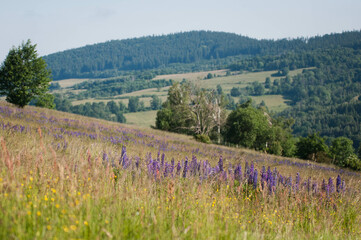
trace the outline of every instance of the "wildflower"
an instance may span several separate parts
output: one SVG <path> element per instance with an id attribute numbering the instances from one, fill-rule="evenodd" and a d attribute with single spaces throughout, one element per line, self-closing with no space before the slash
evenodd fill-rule
<path id="1" fill-rule="evenodd" d="M 328 183 L 329 189 L 331 194 L 332 193 L 334 192 L 334 186 L 332 178 L 330 176 Z"/>
<path id="2" fill-rule="evenodd" d="M 253 186 L 255 190 L 257 188 L 257 184 L 258 172 L 256 169 L 253 176 Z"/>
<path id="3" fill-rule="evenodd" d="M 340 175 L 338 175 L 336 181 L 336 188 L 337 192 L 340 192 L 341 184 L 341 179 Z"/>
<path id="4" fill-rule="evenodd" d="M 183 173 L 183 178 L 185 178 L 188 170 L 188 160 L 187 156 L 185 161 Z"/>
<path id="5" fill-rule="evenodd" d="M 84 225 L 88 226 L 88 222 L 86 221 L 84 221 Z"/>
<path id="6" fill-rule="evenodd" d="M 297 184 L 295 186 L 297 192 L 299 190 L 300 176 L 300 175 L 297 171 L 296 180 L 295 184 Z"/>
<path id="7" fill-rule="evenodd" d="M 221 155 L 218 163 L 220 173 L 221 172 L 223 172 L 223 160 Z"/>

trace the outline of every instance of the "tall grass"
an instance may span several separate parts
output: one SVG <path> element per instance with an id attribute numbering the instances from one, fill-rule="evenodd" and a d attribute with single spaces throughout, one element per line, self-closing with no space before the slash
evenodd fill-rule
<path id="1" fill-rule="evenodd" d="M 100 238 L 129 239 L 307 239 L 323 238 L 328 239 L 361 239 L 360 174 L 331 166 L 264 155 L 249 151 L 196 143 L 183 136 L 101 121 L 53 111 L 27 107 L 23 111 L 1 102 L 0 109 L 1 160 L 0 165 L 0 239 L 96 239 Z M 262 166 L 270 167 L 273 173 L 277 166 L 278 176 L 293 177 L 292 186 L 280 183 L 269 189 L 270 180 L 262 181 Z M 258 171 L 257 186 L 248 180 L 251 167 L 246 168 L 246 163 Z M 335 178 L 339 175 L 345 182 L 345 188 L 337 193 Z M 334 191 L 323 189 L 322 180 L 333 179 Z M 238 179 L 234 171 L 236 166 L 242 166 L 242 176 Z M 308 190 L 307 181 L 317 184 L 317 190 Z M 181 169 L 177 175 L 176 167 L 170 171 L 173 158 L 175 167 L 179 162 Z M 194 159 L 203 164 L 198 168 L 194 164 Z M 188 171 L 184 176 L 185 164 Z M 297 185 L 297 172 L 300 178 Z"/>

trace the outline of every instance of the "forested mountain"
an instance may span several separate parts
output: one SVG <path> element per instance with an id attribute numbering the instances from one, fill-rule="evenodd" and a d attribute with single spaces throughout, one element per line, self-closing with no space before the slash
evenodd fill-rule
<path id="1" fill-rule="evenodd" d="M 224 59 L 235 56 L 242 56 L 250 58 L 257 56 L 277 56 L 289 52 L 308 51 L 321 48 L 348 47 L 355 47 L 360 46 L 361 33 L 357 31 L 306 38 L 274 40 L 259 40 L 231 33 L 204 31 L 187 32 L 158 36 L 153 36 L 122 40 L 116 40 L 52 54 L 44 57 L 48 65 L 52 72 L 54 79 L 60 79 L 82 77 L 107 77 L 119 75 L 119 71 L 140 70 L 151 69 L 163 67 L 167 67 L 173 64 L 198 63 L 204 61 L 211 61 L 215 64 L 221 64 L 213 61 Z M 230 59 L 228 63 L 229 64 L 235 59 Z"/>

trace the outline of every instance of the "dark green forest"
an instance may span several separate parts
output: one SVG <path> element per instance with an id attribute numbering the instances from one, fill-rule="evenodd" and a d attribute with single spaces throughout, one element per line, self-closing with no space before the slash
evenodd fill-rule
<path id="1" fill-rule="evenodd" d="M 179 70 L 188 71 L 199 69 L 199 65 L 205 70 L 223 65 L 227 65 L 234 61 L 234 57 L 245 58 L 268 56 L 272 58 L 286 53 L 338 47 L 360 47 L 361 32 L 357 31 L 307 38 L 272 40 L 259 40 L 231 33 L 206 31 L 193 31 L 159 36 L 145 37 L 123 40 L 115 40 L 52 54 L 44 57 L 44 58 L 52 72 L 54 79 L 79 78 L 89 78 L 117 76 L 124 71 L 137 70 L 158 69 L 160 73 L 167 73 Z M 265 67 L 256 59 L 254 60 L 261 65 L 252 66 L 252 70 L 259 69 L 273 69 L 284 65 L 282 61 L 271 63 L 268 59 Z M 178 64 L 188 64 L 186 68 Z M 301 67 L 300 64 L 291 67 Z M 250 70 L 250 67 L 244 68 Z"/>

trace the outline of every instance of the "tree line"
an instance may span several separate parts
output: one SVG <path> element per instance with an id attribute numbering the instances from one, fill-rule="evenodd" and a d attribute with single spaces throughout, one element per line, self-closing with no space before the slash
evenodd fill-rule
<path id="1" fill-rule="evenodd" d="M 243 59 L 247 57 L 249 61 L 243 61 L 241 66 L 236 64 L 231 69 L 255 70 L 279 68 L 286 64 L 276 56 L 287 54 L 290 60 L 295 56 L 290 65 L 291 69 L 305 67 L 312 61 L 312 55 L 302 55 L 303 59 L 299 59 L 299 55 L 293 56 L 293 52 L 311 51 L 318 49 L 333 48 L 337 46 L 358 47 L 361 33 L 357 31 L 306 38 L 271 40 L 259 40 L 231 33 L 204 31 L 192 31 L 182 33 L 122 40 L 115 40 L 52 54 L 44 57 L 44 58 L 52 72 L 54 79 L 79 78 L 87 78 L 119 76 L 122 71 L 128 71 L 175 67 L 179 64 L 199 64 L 203 61 L 208 61 L 208 68 L 214 67 L 212 60 L 238 56 Z M 252 57 L 267 57 L 260 61 Z"/>

